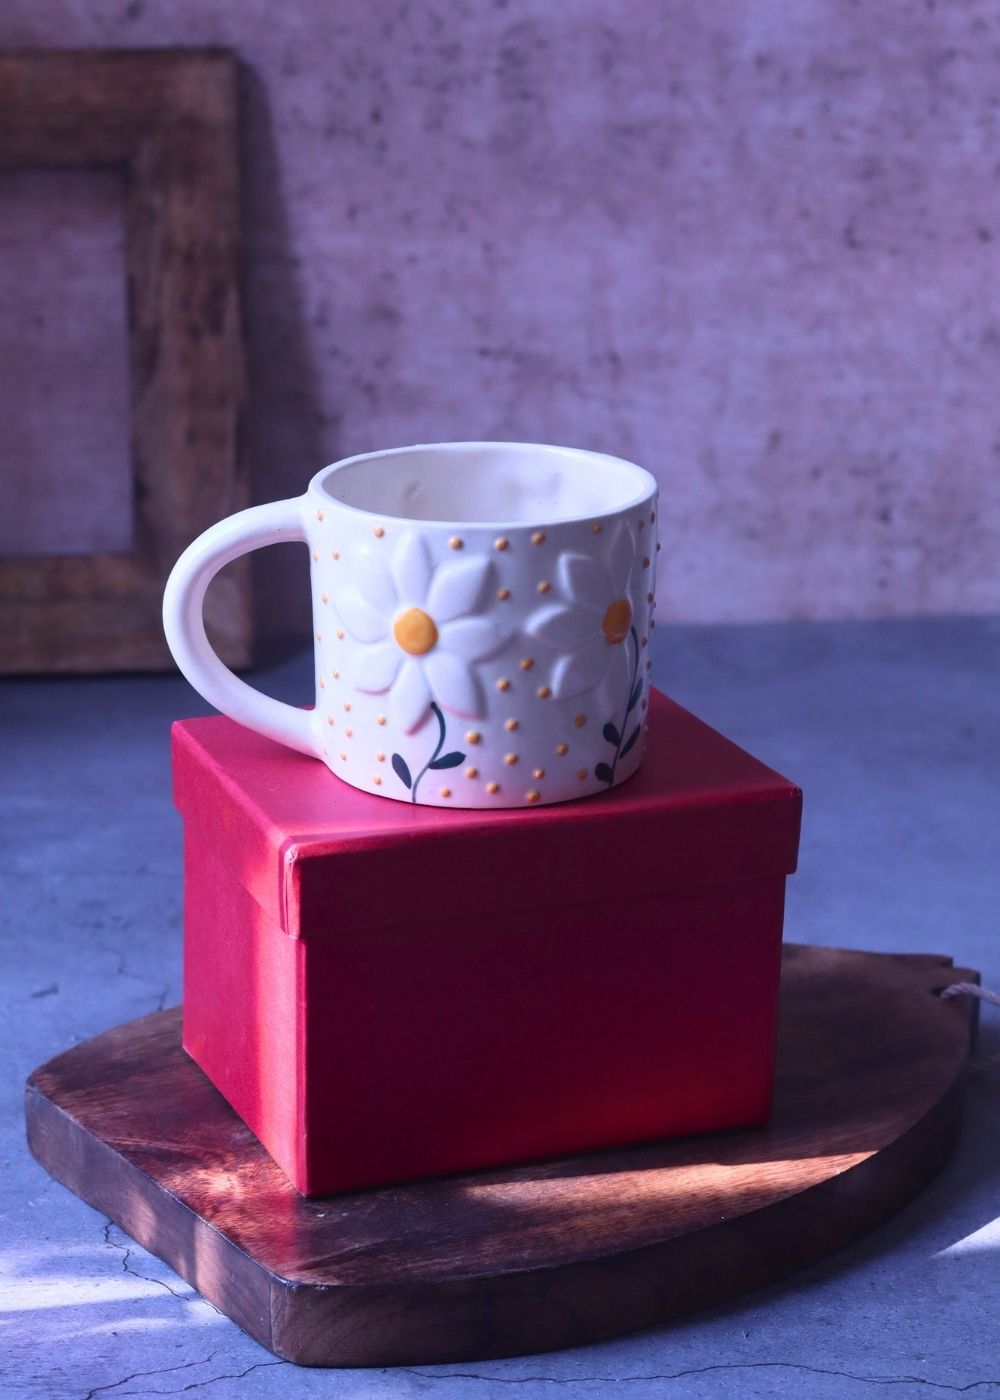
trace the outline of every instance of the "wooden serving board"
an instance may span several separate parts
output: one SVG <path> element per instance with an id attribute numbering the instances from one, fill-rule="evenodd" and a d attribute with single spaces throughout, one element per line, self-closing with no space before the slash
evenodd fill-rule
<path id="1" fill-rule="evenodd" d="M 26 1112 L 30 1149 L 52 1174 L 161 1258 L 257 1340 L 281 1357 L 306 1365 L 347 1366 L 427 1363 L 485 1358 L 569 1346 L 641 1327 L 741 1293 L 815 1261 L 872 1229 L 911 1198 L 944 1164 L 957 1136 L 962 1076 L 975 1017 L 964 999 L 942 1000 L 934 993 L 952 981 L 978 979 L 941 956 L 873 954 L 791 945 L 785 950 L 775 1108 L 770 1126 L 312 1200 L 302 1198 L 180 1046 L 180 1009 L 158 1013 L 108 1031 L 51 1060 L 28 1079 Z"/>

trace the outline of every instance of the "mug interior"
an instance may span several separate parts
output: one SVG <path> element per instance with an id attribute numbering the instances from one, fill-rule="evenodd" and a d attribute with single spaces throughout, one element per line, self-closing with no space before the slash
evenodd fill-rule
<path id="1" fill-rule="evenodd" d="M 535 444 L 471 442 L 409 447 L 356 456 L 327 468 L 313 483 L 331 499 L 358 511 L 406 520 L 524 525 L 580 519 L 619 511 L 644 501 L 655 491 L 655 481 L 646 470 L 623 459 L 580 449 Z"/>

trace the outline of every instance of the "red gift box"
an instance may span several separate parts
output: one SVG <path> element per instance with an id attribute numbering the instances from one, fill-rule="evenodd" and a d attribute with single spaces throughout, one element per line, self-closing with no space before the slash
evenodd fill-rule
<path id="1" fill-rule="evenodd" d="M 769 1116 L 785 880 L 796 864 L 801 791 L 660 693 L 652 693 L 646 759 L 635 778 L 605 794 L 547 808 L 486 812 L 413 806 L 370 796 L 336 780 L 323 766 L 220 717 L 178 722 L 173 730 L 176 803 L 185 820 L 184 1047 L 305 1195 L 761 1122 Z"/>

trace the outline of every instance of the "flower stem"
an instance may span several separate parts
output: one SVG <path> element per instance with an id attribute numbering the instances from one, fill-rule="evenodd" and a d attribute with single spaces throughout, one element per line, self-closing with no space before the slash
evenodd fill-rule
<path id="1" fill-rule="evenodd" d="M 433 752 L 427 762 L 414 779 L 411 788 L 411 802 L 415 803 L 417 798 L 417 788 L 424 775 L 439 756 L 444 744 L 446 733 L 445 721 L 441 710 L 435 701 L 431 701 L 431 707 L 437 719 L 439 727 L 439 736 L 437 744 Z"/>
<path id="2" fill-rule="evenodd" d="M 634 662 L 632 674 L 626 697 L 626 707 L 611 768 L 611 783 L 613 783 L 617 764 L 622 746 L 626 739 L 628 717 L 634 707 L 632 700 L 635 689 L 639 666 L 640 654 L 639 642 L 636 630 L 632 625 L 630 632 L 634 647 Z"/>

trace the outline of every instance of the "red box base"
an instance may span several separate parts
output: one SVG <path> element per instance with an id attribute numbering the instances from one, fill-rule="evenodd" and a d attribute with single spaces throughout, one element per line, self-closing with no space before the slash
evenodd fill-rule
<path id="1" fill-rule="evenodd" d="M 185 1047 L 304 1194 L 310 1195 L 599 1147 L 760 1123 L 769 1115 L 785 876 L 794 863 L 800 807 L 799 791 L 660 696 L 651 715 L 650 748 L 673 752 L 674 764 L 650 763 L 625 787 L 568 807 L 507 814 L 446 813 L 428 828 L 420 813 L 355 792 L 328 835 L 311 805 L 341 786 L 325 771 L 220 719 L 178 725 L 178 800 L 185 814 Z M 366 905 L 350 858 L 358 842 L 371 841 L 373 821 L 381 824 L 364 879 L 391 883 L 404 917 L 365 924 L 354 912 Z M 548 875 L 533 871 L 534 895 L 508 887 L 541 841 Z M 680 743 L 689 766 L 710 756 L 701 786 L 676 787 Z M 281 774 L 300 791 L 300 827 L 266 806 L 297 801 L 276 780 Z M 406 896 L 406 874 L 417 888 L 446 891 L 432 908 Z M 290 873 L 310 857 L 317 862 L 316 889 Z M 692 843 L 689 860 L 676 864 L 679 831 Z M 687 884 L 697 848 L 708 875 Z M 719 778 L 719 756 L 732 767 L 728 788 Z M 709 860 L 703 841 L 728 842 Z"/>

